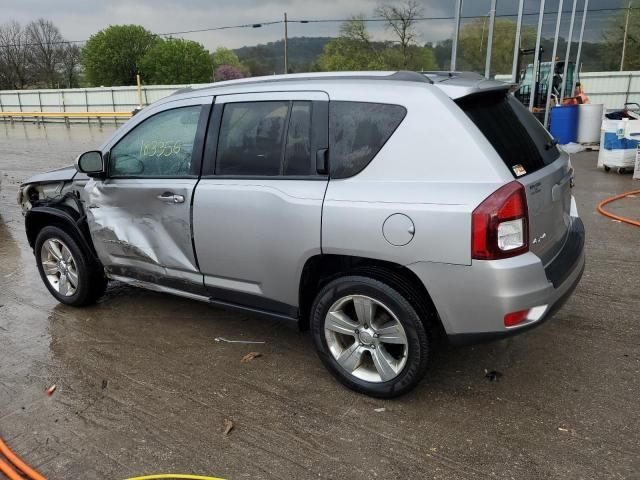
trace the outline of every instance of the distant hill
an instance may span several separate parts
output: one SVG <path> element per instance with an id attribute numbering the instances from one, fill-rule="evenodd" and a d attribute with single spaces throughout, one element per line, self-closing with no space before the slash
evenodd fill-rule
<path id="1" fill-rule="evenodd" d="M 233 50 L 243 62 L 249 68 L 253 75 L 270 75 L 274 73 L 282 73 L 284 68 L 284 39 L 274 42 L 243 47 Z M 300 72 L 309 71 L 316 60 L 323 52 L 323 47 L 333 38 L 329 37 L 294 37 L 288 39 L 289 72 Z"/>

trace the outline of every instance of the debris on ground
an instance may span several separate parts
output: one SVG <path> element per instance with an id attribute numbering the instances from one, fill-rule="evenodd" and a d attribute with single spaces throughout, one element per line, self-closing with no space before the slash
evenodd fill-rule
<path id="1" fill-rule="evenodd" d="M 46 391 L 46 392 L 48 396 L 52 396 L 56 389 L 57 389 L 57 385 L 53 384 L 55 385 L 50 386 Z"/>
<path id="2" fill-rule="evenodd" d="M 241 363 L 248 363 L 252 361 L 256 358 L 264 356 L 259 352 L 257 352 L 253 351 L 255 352 L 250 352 L 243 356 L 241 360 Z"/>
<path id="3" fill-rule="evenodd" d="M 252 344 L 264 344 L 267 342 L 263 341 L 257 341 L 237 340 L 230 340 L 223 337 L 216 337 L 215 336 L 214 341 L 219 342 L 231 343 Z"/>
<path id="4" fill-rule="evenodd" d="M 101 389 L 103 390 L 107 388 L 108 384 L 108 380 L 104 379 L 102 380 Z"/>
<path id="5" fill-rule="evenodd" d="M 234 427 L 234 423 L 229 419 L 224 419 L 223 426 L 223 435 L 226 436 L 229 434 Z"/>
<path id="6" fill-rule="evenodd" d="M 558 427 L 557 430 L 563 432 L 568 433 L 572 433 L 572 434 L 576 433 L 575 429 L 571 428 L 563 427 Z"/>
<path id="7" fill-rule="evenodd" d="M 386 410 L 386 408 L 382 407 L 383 408 L 378 408 L 374 409 L 374 411 L 379 413 L 381 412 L 385 412 Z"/>
<path id="8" fill-rule="evenodd" d="M 495 370 L 489 371 L 485 368 L 485 377 L 490 381 L 499 381 L 499 379 L 504 375 L 500 372 Z"/>

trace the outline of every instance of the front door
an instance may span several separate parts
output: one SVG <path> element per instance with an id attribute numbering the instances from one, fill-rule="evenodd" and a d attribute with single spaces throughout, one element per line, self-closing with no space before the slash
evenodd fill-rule
<path id="1" fill-rule="evenodd" d="M 193 214 L 194 242 L 207 290 L 214 299 L 294 316 L 298 302 L 299 278 L 306 259 L 320 253 L 322 204 L 329 176 L 317 172 L 316 160 L 326 151 L 328 139 L 328 96 L 323 92 L 276 92 L 220 96 L 216 97 L 206 148 L 202 178 L 195 194 Z"/>
<path id="2" fill-rule="evenodd" d="M 212 97 L 203 97 L 161 106 L 143 113 L 135 126 L 113 141 L 105 150 L 109 152 L 108 178 L 101 180 L 90 180 L 84 189 L 88 222 L 93 242 L 100 259 L 112 277 L 127 277 L 196 293 L 203 293 L 203 284 L 193 249 L 190 216 L 190 209 L 193 192 L 199 176 L 202 154 L 202 139 L 211 107 Z"/>

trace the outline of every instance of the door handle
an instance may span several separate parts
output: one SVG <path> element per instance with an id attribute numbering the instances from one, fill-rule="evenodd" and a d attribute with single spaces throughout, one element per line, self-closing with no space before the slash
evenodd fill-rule
<path id="1" fill-rule="evenodd" d="M 172 192 L 165 192 L 162 194 L 157 196 L 157 199 L 167 203 L 184 203 L 185 199 L 186 198 L 182 195 L 173 194 Z"/>

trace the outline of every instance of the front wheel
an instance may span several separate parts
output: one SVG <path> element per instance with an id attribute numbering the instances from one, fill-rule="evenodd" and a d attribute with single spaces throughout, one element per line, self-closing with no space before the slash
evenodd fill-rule
<path id="1" fill-rule="evenodd" d="M 78 244 L 76 240 L 64 230 L 56 226 L 47 226 L 40 231 L 36 239 L 34 251 L 39 272 L 42 279 L 50 293 L 61 303 L 76 306 L 83 306 L 93 303 L 104 294 L 107 282 L 105 276 Z"/>
<path id="2" fill-rule="evenodd" d="M 318 294 L 312 308 L 311 327 L 316 348 L 322 362 L 336 378 L 351 389 L 373 396 L 388 398 L 398 396 L 412 390 L 426 372 L 430 351 L 428 335 L 417 312 L 404 296 L 386 283 L 365 276 L 350 276 L 339 278 L 326 285 Z"/>

